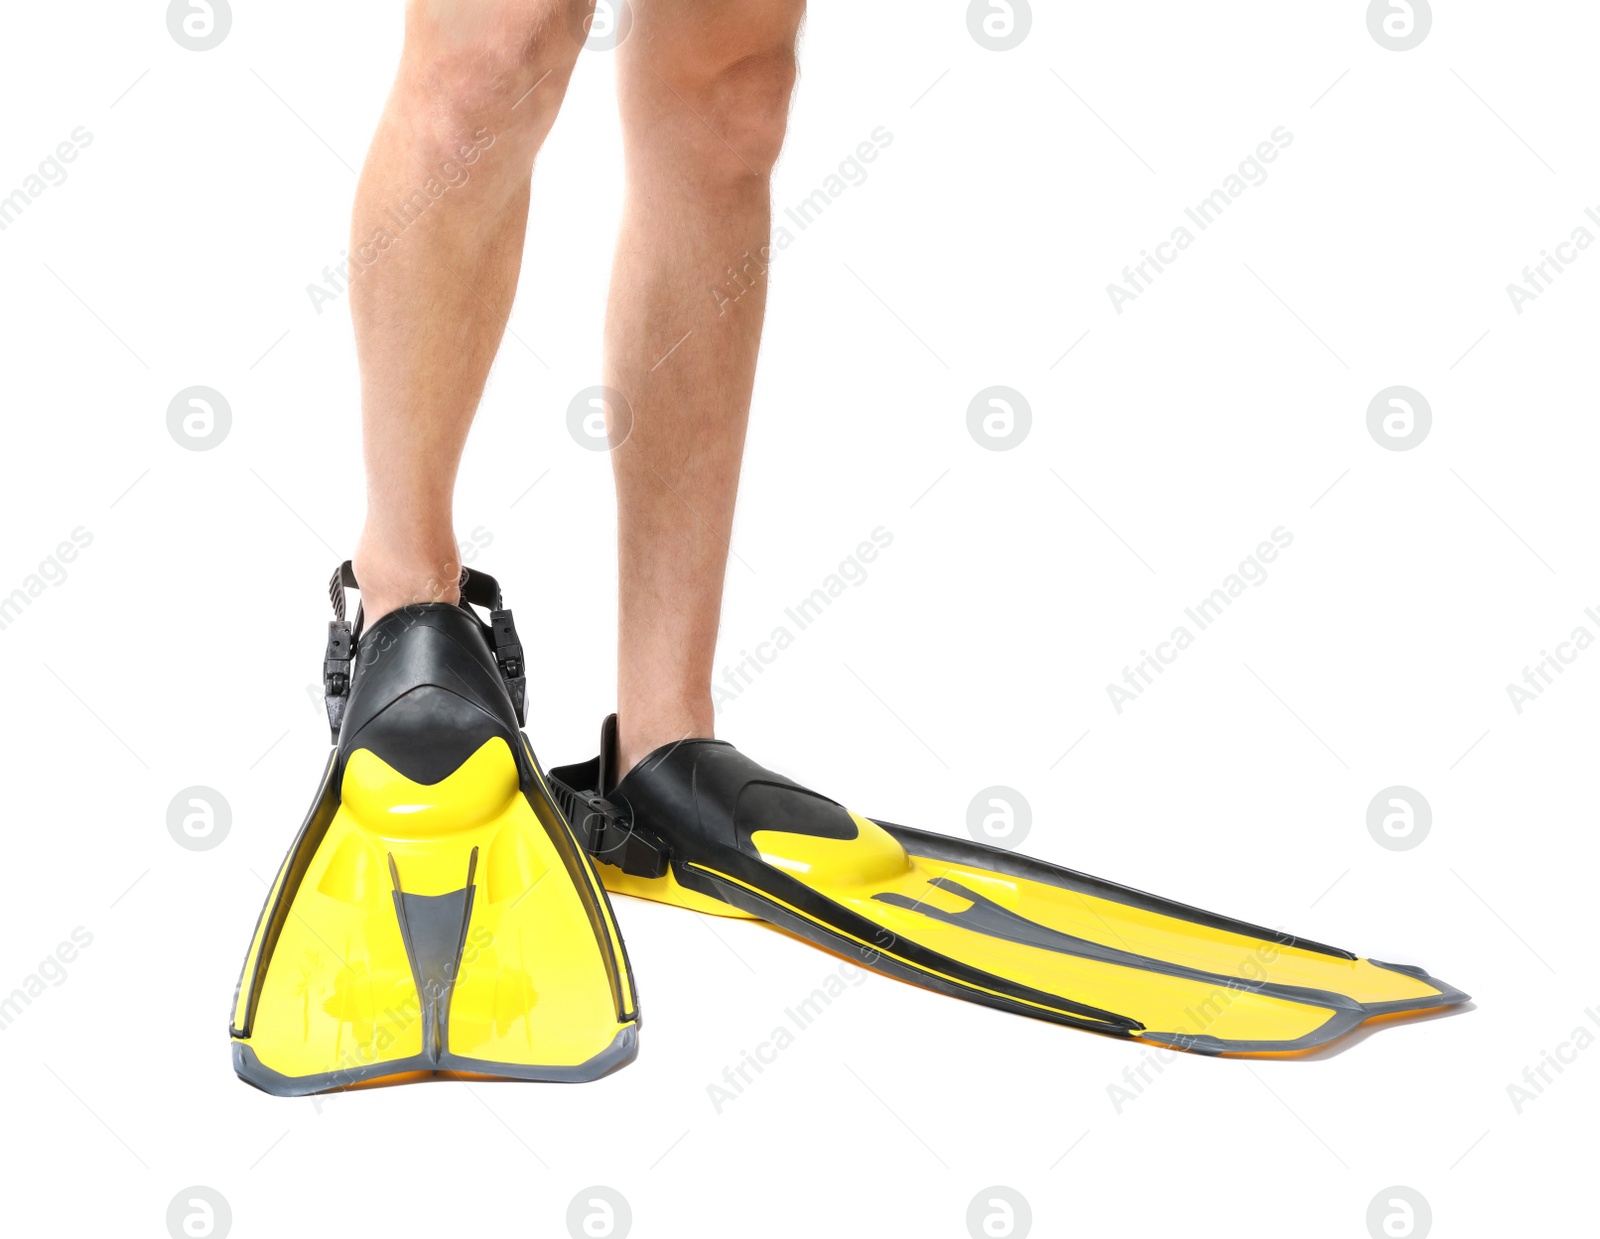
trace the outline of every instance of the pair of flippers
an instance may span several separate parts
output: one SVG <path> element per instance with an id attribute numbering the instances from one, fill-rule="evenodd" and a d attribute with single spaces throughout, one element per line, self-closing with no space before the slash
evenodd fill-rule
<path id="1" fill-rule="evenodd" d="M 639 1014 L 631 972 L 606 889 L 721 915 L 760 918 L 884 973 L 960 998 L 1060 1023 L 1206 1054 L 1277 1055 L 1313 1050 L 1373 1019 L 1458 1005 L 1468 997 L 1417 968 L 1385 963 L 1150 896 L 1014 853 L 866 818 L 757 764 L 721 740 L 687 740 L 658 749 L 618 778 L 615 718 L 606 720 L 599 758 L 544 773 L 521 730 L 527 682 L 521 645 L 493 578 L 464 571 L 461 604 L 421 604 L 387 615 L 366 630 L 344 616 L 345 589 L 356 585 L 348 563 L 336 574 L 324 679 L 334 746 L 315 802 L 272 886 L 245 963 L 231 1027 L 236 1072 L 268 1093 L 297 1095 L 425 1077 L 591 1080 L 630 1061 L 637 1050 Z"/>

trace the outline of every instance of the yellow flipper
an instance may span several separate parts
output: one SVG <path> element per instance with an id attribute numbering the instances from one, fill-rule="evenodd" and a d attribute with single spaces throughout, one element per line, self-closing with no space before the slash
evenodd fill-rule
<path id="1" fill-rule="evenodd" d="M 995 848 L 867 819 L 758 765 L 722 741 L 688 739 L 656 751 L 615 784 L 607 777 L 614 732 L 608 724 L 599 760 L 553 771 L 555 787 L 594 852 L 607 888 L 688 907 L 718 902 L 729 912 L 757 917 L 898 978 L 951 995 L 1045 1019 L 1203 1053 L 1265 1055 L 1301 1053 L 1327 1043 L 1369 1020 L 1460 1005 L 1468 996 L 1417 968 L 1360 959 L 1345 951 L 1209 913 Z"/>
<path id="2" fill-rule="evenodd" d="M 451 607 L 403 635 L 417 660 L 391 659 L 386 683 L 378 672 L 357 680 L 346 740 L 334 754 L 314 808 L 277 877 L 250 949 L 235 1004 L 232 1031 L 236 1070 L 248 1081 L 276 1095 L 300 1095 L 425 1074 L 547 1080 L 587 1080 L 629 1061 L 635 1053 L 637 1014 L 621 938 L 599 880 L 552 801 L 533 755 L 514 726 L 492 712 L 493 663 L 475 657 L 467 613 Z M 408 764 L 429 776 L 425 782 L 396 767 Z"/>

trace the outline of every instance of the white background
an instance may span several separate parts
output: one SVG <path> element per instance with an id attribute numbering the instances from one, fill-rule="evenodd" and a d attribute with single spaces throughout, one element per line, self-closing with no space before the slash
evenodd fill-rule
<path id="1" fill-rule="evenodd" d="M 231 1075 L 225 1020 L 264 889 L 302 816 L 329 741 L 318 701 L 326 577 L 361 523 L 356 371 L 345 300 L 316 315 L 305 290 L 344 249 L 352 190 L 399 52 L 398 4 L 237 3 L 230 38 L 204 54 L 174 44 L 159 1 L 7 6 L 0 90 L 0 195 L 81 125 L 94 143 L 0 238 L 0 325 L 7 432 L 0 594 L 18 586 L 79 525 L 94 542 L 1 636 L 8 824 L 0 993 L 19 984 L 79 925 L 94 943 L 6 1030 L 5 1215 L 19 1233 L 160 1235 L 179 1189 L 206 1184 L 230 1201 L 237 1236 L 450 1233 L 557 1235 L 580 1188 L 609 1184 L 630 1201 L 635 1235 L 966 1235 L 968 1201 L 994 1183 L 1025 1195 L 1036 1232 L 1365 1235 L 1368 1202 L 1395 1183 L 1426 1196 L 1438 1235 L 1543 1233 L 1587 1204 L 1600 1050 L 1587 1050 L 1518 1115 L 1506 1089 L 1600 1006 L 1592 936 L 1596 652 L 1587 652 L 1519 716 L 1505 689 L 1598 605 L 1593 350 L 1600 254 L 1591 250 L 1518 316 L 1505 287 L 1598 206 L 1594 5 L 1442 3 L 1419 48 L 1387 51 L 1367 33 L 1363 3 L 1036 4 L 1031 35 L 1003 54 L 969 37 L 963 2 L 816 5 L 775 197 L 780 209 L 808 195 L 880 124 L 893 145 L 775 264 L 719 665 L 763 637 L 878 525 L 894 538 L 868 575 L 720 714 L 721 735 L 864 812 L 959 835 L 978 789 L 1009 784 L 1033 806 L 1029 853 L 1389 960 L 1419 963 L 1477 997 L 1468 1013 L 1388 1028 L 1313 1062 L 1177 1060 L 1119 1114 L 1108 1095 L 1138 1047 L 964 1004 L 874 976 L 848 991 L 720 1115 L 706 1091 L 839 964 L 774 931 L 619 899 L 646 1016 L 638 1062 L 590 1086 L 431 1085 L 291 1102 L 256 1093 Z M 523 291 L 462 472 L 457 523 L 493 535 L 478 564 L 501 577 L 535 659 L 529 734 L 547 764 L 586 758 L 614 692 L 613 512 L 607 460 L 567 436 L 566 402 L 600 377 L 601 319 L 621 178 L 609 56 L 585 53 L 537 173 Z M 1105 288 L 1280 125 L 1294 143 L 1146 294 L 1116 314 Z M 1105 689 L 1279 525 L 1294 544 L 1142 697 L 1118 715 Z M 184 851 L 166 832 L 167 803 L 188 785 L 212 786 L 232 805 L 232 831 L 214 851 Z M 1393 383 L 1425 393 L 1435 420 L 1420 448 L 1388 452 L 1367 433 L 1367 402 Z M 965 429 L 968 400 L 993 383 L 1025 393 L 1033 430 L 1014 451 L 985 451 Z M 166 431 L 167 402 L 196 383 L 225 393 L 234 425 L 214 451 L 187 452 Z M 1386 851 L 1366 831 L 1367 802 L 1394 783 L 1426 795 L 1434 828 L 1414 851 Z"/>

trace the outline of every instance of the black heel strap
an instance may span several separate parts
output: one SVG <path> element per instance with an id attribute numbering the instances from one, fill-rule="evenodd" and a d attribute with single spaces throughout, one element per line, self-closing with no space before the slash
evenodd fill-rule
<path id="1" fill-rule="evenodd" d="M 351 561 L 344 561 L 334 572 L 327 588 L 335 616 L 329 625 L 323 672 L 326 706 L 333 744 L 337 744 L 349 701 L 352 670 L 364 625 L 363 608 L 358 600 L 353 620 L 347 617 L 347 591 L 360 589 Z M 490 611 L 488 630 L 498 668 L 512 703 L 519 726 L 525 725 L 526 697 L 526 676 L 524 655 L 511 610 L 504 607 L 499 581 L 486 573 L 462 567 L 459 583 L 460 606 L 475 618 L 474 605 Z"/>

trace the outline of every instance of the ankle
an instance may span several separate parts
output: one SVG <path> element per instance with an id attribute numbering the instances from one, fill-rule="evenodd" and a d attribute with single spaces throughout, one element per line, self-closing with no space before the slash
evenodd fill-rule
<path id="1" fill-rule="evenodd" d="M 373 536 L 370 531 L 363 534 L 353 561 L 365 619 L 368 624 L 402 607 L 419 603 L 458 603 L 461 566 L 452 538 L 432 554 L 412 546 L 394 547 Z"/>
<path id="2" fill-rule="evenodd" d="M 686 739 L 708 739 L 714 737 L 713 712 L 708 701 L 704 709 L 680 709 L 660 712 L 637 709 L 619 712 L 616 774 L 619 780 L 655 749 Z"/>

